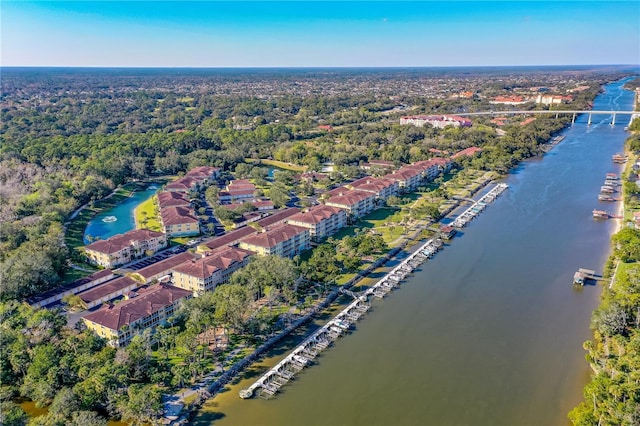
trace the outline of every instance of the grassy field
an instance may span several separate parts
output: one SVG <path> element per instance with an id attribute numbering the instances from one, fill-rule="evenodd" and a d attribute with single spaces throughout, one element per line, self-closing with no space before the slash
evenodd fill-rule
<path id="1" fill-rule="evenodd" d="M 275 160 L 265 159 L 257 159 L 245 158 L 245 162 L 250 163 L 259 163 L 263 165 L 271 166 L 282 169 L 297 172 L 304 172 L 307 168 L 307 166 L 295 165 L 296 164 L 287 163 Z"/>
<path id="2" fill-rule="evenodd" d="M 157 212 L 155 201 L 158 197 L 154 195 L 139 205 L 135 210 L 135 214 L 136 228 L 144 228 L 161 232 L 162 228 L 159 216 Z"/>

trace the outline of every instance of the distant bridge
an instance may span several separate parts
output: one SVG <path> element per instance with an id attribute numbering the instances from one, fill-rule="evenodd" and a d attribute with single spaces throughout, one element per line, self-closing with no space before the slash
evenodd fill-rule
<path id="1" fill-rule="evenodd" d="M 588 114 L 588 125 L 592 124 L 592 115 L 608 115 L 612 116 L 611 124 L 612 126 L 616 124 L 616 119 L 618 115 L 630 115 L 629 126 L 634 118 L 640 117 L 640 111 L 618 111 L 596 110 L 514 110 L 512 111 L 487 111 L 481 112 L 459 113 L 453 115 L 464 117 L 502 115 L 511 115 L 550 114 L 555 115 L 557 119 L 561 115 L 572 115 L 572 125 L 575 121 L 577 115 Z"/>

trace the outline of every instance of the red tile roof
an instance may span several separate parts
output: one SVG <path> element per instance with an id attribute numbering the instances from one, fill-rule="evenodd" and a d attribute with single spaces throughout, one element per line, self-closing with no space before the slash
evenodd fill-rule
<path id="1" fill-rule="evenodd" d="M 451 156 L 452 160 L 463 156 L 473 156 L 478 153 L 482 152 L 482 149 L 477 147 L 469 147 L 458 152 Z"/>
<path id="2" fill-rule="evenodd" d="M 245 227 L 229 232 L 222 236 L 216 237 L 204 243 L 205 246 L 212 250 L 222 247 L 236 244 L 242 238 L 255 232 L 255 229 L 249 227 Z"/>
<path id="3" fill-rule="evenodd" d="M 355 189 L 350 191 L 346 192 L 342 195 L 336 195 L 330 198 L 325 202 L 328 204 L 333 204 L 351 206 L 356 204 L 368 198 L 375 197 L 372 193 Z"/>
<path id="4" fill-rule="evenodd" d="M 292 207 L 275 213 L 265 218 L 258 221 L 257 222 L 260 226 L 265 227 L 277 224 L 282 222 L 293 215 L 301 211 L 301 208 Z"/>
<path id="5" fill-rule="evenodd" d="M 131 246 L 133 242 L 144 241 L 164 236 L 164 233 L 153 231 L 146 229 L 137 229 L 135 230 L 129 231 L 123 234 L 118 234 L 107 239 L 97 241 L 85 246 L 85 249 L 95 251 L 100 253 L 109 254 L 115 253 L 120 251 L 127 247 Z"/>
<path id="6" fill-rule="evenodd" d="M 165 207 L 174 206 L 189 206 L 190 202 L 183 193 L 179 192 L 164 191 L 157 194 L 158 199 L 158 203 L 161 208 Z"/>
<path id="7" fill-rule="evenodd" d="M 201 166 L 192 169 L 184 175 L 187 177 L 192 177 L 201 180 L 205 180 L 207 179 L 219 171 L 220 169 L 216 167 L 206 166 Z"/>
<path id="8" fill-rule="evenodd" d="M 165 185 L 165 189 L 170 190 L 177 190 L 188 191 L 194 187 L 198 183 L 196 178 L 189 177 L 185 176 Z"/>
<path id="9" fill-rule="evenodd" d="M 293 221 L 312 224 L 317 224 L 324 220 L 328 219 L 335 215 L 344 214 L 344 210 L 339 208 L 325 205 L 319 205 L 311 208 L 306 212 L 297 213 L 289 218 L 289 222 Z"/>
<path id="10" fill-rule="evenodd" d="M 156 275 L 164 272 L 169 273 L 174 267 L 183 263 L 191 260 L 200 257 L 189 252 L 184 252 L 179 254 L 171 256 L 168 258 L 138 270 L 135 273 L 140 275 L 146 280 Z"/>
<path id="11" fill-rule="evenodd" d="M 240 263 L 253 254 L 252 252 L 242 249 L 228 247 L 212 253 L 201 259 L 193 259 L 182 263 L 174 268 L 175 272 L 181 273 L 203 279 L 210 277 L 214 273 L 219 270 L 226 270 L 235 263 Z"/>
<path id="12" fill-rule="evenodd" d="M 393 179 L 383 178 L 376 178 L 368 177 L 367 179 L 357 183 L 353 182 L 352 186 L 356 189 L 379 192 L 386 188 L 392 187 L 396 183 Z"/>
<path id="13" fill-rule="evenodd" d="M 256 232 L 252 227 L 245 227 L 229 232 L 224 235 L 205 242 L 205 244 L 208 248 L 213 250 L 225 246 L 236 244 L 241 239 Z M 301 211 L 299 208 L 289 208 L 278 212 L 277 212 L 265 218 L 258 220 L 256 223 L 263 227 L 271 226 L 284 221 L 288 218 Z"/>
<path id="14" fill-rule="evenodd" d="M 384 177 L 390 179 L 401 181 L 405 181 L 413 177 L 420 175 L 424 169 L 420 167 L 410 166 L 405 166 L 394 173 L 385 175 Z"/>
<path id="15" fill-rule="evenodd" d="M 192 292 L 168 285 L 160 284 L 148 288 L 146 291 L 140 291 L 138 296 L 121 302 L 115 305 L 110 305 L 104 306 L 98 310 L 85 316 L 85 319 L 106 327 L 113 330 L 118 330 L 125 325 L 149 316 L 155 312 L 175 302 L 180 299 L 190 296 Z"/>
<path id="16" fill-rule="evenodd" d="M 165 226 L 188 223 L 197 223 L 199 222 L 198 218 L 193 215 L 190 209 L 184 207 L 176 206 L 164 208 L 161 211 L 161 216 L 162 222 Z"/>
<path id="17" fill-rule="evenodd" d="M 86 291 L 79 293 L 78 295 L 84 302 L 89 303 L 99 300 L 104 297 L 114 294 L 121 290 L 134 285 L 134 288 L 141 285 L 131 278 L 127 276 L 123 276 L 106 282 Z"/>
<path id="18" fill-rule="evenodd" d="M 307 228 L 286 224 L 279 224 L 270 229 L 250 235 L 242 239 L 240 243 L 245 243 L 250 245 L 267 248 L 275 247 L 278 244 L 293 238 L 297 235 L 308 232 Z"/>

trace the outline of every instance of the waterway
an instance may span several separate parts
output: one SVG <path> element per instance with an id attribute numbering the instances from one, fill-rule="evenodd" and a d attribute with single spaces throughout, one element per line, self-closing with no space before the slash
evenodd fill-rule
<path id="1" fill-rule="evenodd" d="M 618 204 L 598 204 L 597 195 L 607 172 L 621 173 L 621 167 L 611 163 L 611 155 L 622 150 L 626 124 L 609 127 L 610 117 L 594 116 L 594 124 L 587 126 L 587 116 L 581 116 L 575 125 L 562 133 L 567 137 L 544 157 L 525 162 L 505 179 L 510 187 L 439 254 L 425 264 L 397 290 L 382 301 L 374 303 L 373 310 L 358 323 L 356 330 L 317 358 L 317 365 L 303 371 L 271 400 L 240 400 L 237 391 L 250 385 L 256 377 L 244 378 L 209 402 L 195 424 L 250 425 L 567 425 L 567 412 L 582 399 L 582 389 L 591 373 L 584 358 L 583 342 L 591 337 L 589 326 L 591 313 L 599 302 L 600 286 L 573 287 L 572 274 L 580 267 L 602 271 L 610 246 L 609 240 L 616 227 L 616 222 L 592 220 L 593 208 L 619 209 Z M 606 85 L 606 91 L 595 99 L 594 110 L 632 110 L 633 93 L 622 89 L 623 81 Z M 272 366 L 285 354 L 277 353 L 263 362 Z"/>
<path id="2" fill-rule="evenodd" d="M 91 242 L 86 238 L 90 236 L 94 239 L 99 238 L 103 240 L 115 235 L 124 233 L 131 230 L 135 229 L 135 219 L 134 212 L 137 206 L 156 193 L 159 189 L 157 184 L 151 184 L 143 191 L 138 191 L 118 205 L 110 209 L 104 211 L 96 215 L 87 225 L 83 238 L 85 244 Z"/>

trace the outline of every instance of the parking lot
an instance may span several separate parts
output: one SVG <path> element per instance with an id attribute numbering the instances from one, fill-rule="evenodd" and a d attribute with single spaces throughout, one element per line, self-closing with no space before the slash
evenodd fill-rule
<path id="1" fill-rule="evenodd" d="M 181 245 L 164 250 L 161 252 L 157 253 L 153 256 L 139 261 L 126 266 L 125 268 L 133 271 L 138 270 L 151 265 L 160 261 L 168 258 L 176 254 L 181 253 L 187 250 L 187 246 Z"/>

